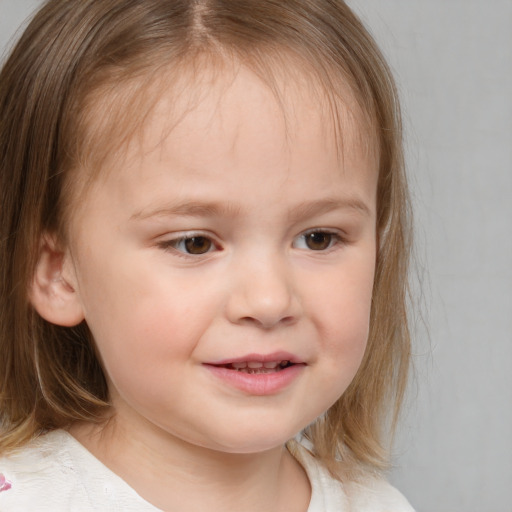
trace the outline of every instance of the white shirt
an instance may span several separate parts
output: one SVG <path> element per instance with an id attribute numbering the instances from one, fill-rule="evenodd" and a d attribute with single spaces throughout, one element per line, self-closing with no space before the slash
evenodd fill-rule
<path id="1" fill-rule="evenodd" d="M 106 467 L 68 433 L 62 430 L 56 430 L 38 438 L 20 450 L 0 459 L 0 512 L 162 512 L 141 497 L 125 482 Z M 312 494 L 308 512 L 414 512 L 401 494 L 383 479 L 371 477 L 363 483 L 341 483 L 332 477 L 305 448 L 297 444 L 292 454 L 304 468 L 311 483 Z"/>

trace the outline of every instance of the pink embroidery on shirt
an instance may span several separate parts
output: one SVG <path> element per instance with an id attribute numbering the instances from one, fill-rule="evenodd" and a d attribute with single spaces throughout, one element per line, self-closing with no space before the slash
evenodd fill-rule
<path id="1" fill-rule="evenodd" d="M 6 491 L 10 489 L 11 489 L 12 485 L 10 481 L 6 479 L 4 475 L 0 473 L 0 492 Z"/>

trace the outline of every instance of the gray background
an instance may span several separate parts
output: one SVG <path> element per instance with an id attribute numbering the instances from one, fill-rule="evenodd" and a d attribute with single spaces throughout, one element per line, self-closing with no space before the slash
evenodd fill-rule
<path id="1" fill-rule="evenodd" d="M 392 479 L 419 512 L 512 512 L 512 298 L 512 0 L 349 0 L 349 4 L 365 19 L 395 71 L 401 93 L 406 124 L 407 155 L 416 212 L 417 236 L 417 269 L 423 297 L 415 335 L 415 377 L 397 442 Z M 39 1 L 35 0 L 0 0 L 0 51 L 4 51 L 15 30 Z"/>
<path id="2" fill-rule="evenodd" d="M 418 270 L 423 283 L 424 309 L 429 333 L 418 324 L 415 352 L 416 381 L 411 388 L 408 411 L 400 432 L 393 480 L 420 512 L 512 512 L 512 295 L 512 0 L 352 0 L 348 1 L 367 22 L 394 68 L 402 95 L 407 131 L 408 162 L 416 209 Z"/>

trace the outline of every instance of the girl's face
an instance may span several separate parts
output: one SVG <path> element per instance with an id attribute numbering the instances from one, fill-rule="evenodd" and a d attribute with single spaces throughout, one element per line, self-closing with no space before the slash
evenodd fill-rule
<path id="1" fill-rule="evenodd" d="M 337 152 L 326 116 L 319 114 L 318 98 L 305 89 L 285 90 L 284 106 L 256 76 L 243 68 L 234 76 L 227 76 L 176 103 L 175 93 L 162 98 L 140 137 L 134 137 L 122 159 L 110 164 L 80 203 L 70 225 L 70 241 L 67 256 L 68 276 L 103 363 L 119 426 L 224 452 L 251 453 L 282 445 L 330 407 L 346 389 L 359 367 L 367 342 L 376 253 L 376 160 L 361 148 L 357 121 L 345 122 L 342 155 Z"/>

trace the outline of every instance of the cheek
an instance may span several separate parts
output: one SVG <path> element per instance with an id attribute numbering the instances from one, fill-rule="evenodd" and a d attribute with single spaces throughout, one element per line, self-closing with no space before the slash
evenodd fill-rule
<path id="1" fill-rule="evenodd" d="M 106 373 L 115 380 L 136 371 L 139 375 L 146 374 L 150 376 L 172 365 L 182 363 L 190 358 L 214 315 L 217 302 L 211 293 L 193 293 L 197 288 L 189 282 L 185 284 L 175 279 L 169 279 L 160 272 L 153 272 L 147 269 L 137 273 L 124 271 L 118 266 L 100 279 L 96 279 L 96 286 L 90 281 L 92 290 L 87 302 L 88 309 L 86 319 L 94 339 Z"/>
<path id="2" fill-rule="evenodd" d="M 342 269 L 339 273 L 334 272 L 316 286 L 312 293 L 312 300 L 322 307 L 318 312 L 324 320 L 323 325 L 328 329 L 357 333 L 361 334 L 361 329 L 368 335 L 374 278 L 374 269 L 373 260 L 369 260 L 367 263 L 347 269 Z"/>
<path id="3" fill-rule="evenodd" d="M 116 300 L 115 307 L 108 308 L 109 314 L 107 319 L 99 311 L 97 315 L 91 315 L 87 320 L 101 354 L 112 359 L 127 360 L 140 364 L 152 359 L 156 364 L 180 353 L 190 353 L 193 349 L 198 337 L 200 337 L 201 319 L 199 315 L 193 313 L 190 308 L 175 300 L 165 295 L 155 294 L 152 298 L 139 296 L 135 299 L 131 300 L 125 298 L 122 302 Z"/>
<path id="4" fill-rule="evenodd" d="M 91 329 L 111 391 L 115 390 L 129 403 L 157 403 L 162 397 L 162 391 L 173 389 L 172 382 L 179 382 L 181 374 L 193 352 L 200 334 L 193 329 L 194 323 L 186 321 L 179 311 L 173 311 L 171 307 L 156 307 L 154 302 L 138 301 L 137 305 L 128 305 L 121 317 L 113 318 L 111 323 L 100 325 Z"/>
<path id="5" fill-rule="evenodd" d="M 329 335 L 325 337 L 324 350 L 329 356 L 328 364 L 334 373 L 339 375 L 343 389 L 349 384 L 357 371 L 362 361 L 366 349 L 369 331 L 369 323 L 367 315 L 362 314 L 359 318 L 355 315 L 349 318 L 343 315 L 339 315 L 338 326 L 333 328 Z"/>
<path id="6" fill-rule="evenodd" d="M 317 309 L 316 326 L 320 333 L 323 349 L 328 356 L 327 363 L 332 373 L 340 375 L 341 387 L 347 386 L 357 371 L 364 355 L 369 333 L 370 317 L 374 276 L 372 259 L 367 264 L 355 269 L 351 272 L 333 277 L 329 284 L 324 286 L 315 293 L 316 298 L 323 307 Z"/>
<path id="7" fill-rule="evenodd" d="M 347 312 L 343 314 L 338 314 L 336 323 L 331 327 L 330 331 L 324 333 L 323 340 L 323 350 L 325 355 L 322 376 L 323 382 L 321 386 L 331 398 L 331 403 L 338 399 L 346 390 L 354 378 L 363 360 L 367 345 L 369 330 L 368 316 L 364 310 L 357 312 Z"/>

